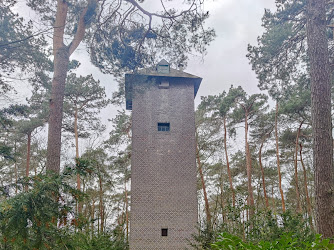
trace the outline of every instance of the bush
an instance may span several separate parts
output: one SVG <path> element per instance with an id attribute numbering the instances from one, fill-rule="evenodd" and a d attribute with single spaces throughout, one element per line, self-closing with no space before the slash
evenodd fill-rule
<path id="1" fill-rule="evenodd" d="M 210 228 L 204 227 L 199 230 L 199 234 L 193 236 L 194 241 L 191 246 L 196 249 L 212 249 L 212 244 L 222 238 L 222 231 L 226 237 L 236 244 L 238 242 L 242 242 L 242 244 L 247 244 L 243 242 L 253 242 L 249 244 L 263 244 L 259 242 L 273 242 L 282 240 L 282 237 L 286 237 L 290 236 L 294 241 L 294 246 L 303 248 L 303 242 L 312 242 L 316 243 L 319 238 L 313 230 L 309 226 L 309 221 L 299 214 L 295 214 L 290 211 L 280 214 L 274 214 L 270 211 L 266 210 L 262 211 L 257 211 L 251 219 L 251 220 L 243 222 L 242 218 L 240 216 L 247 207 L 239 206 L 228 211 L 228 215 L 225 220 L 221 225 L 215 225 L 214 231 Z"/>
<path id="2" fill-rule="evenodd" d="M 68 184 L 76 173 L 68 167 L 63 174 L 59 175 L 48 174 L 46 175 L 39 175 L 26 179 L 20 183 L 22 189 L 27 185 L 30 187 L 28 191 L 20 193 L 12 197 L 4 199 L 0 204 L 0 249 L 70 249 L 77 250 L 110 249 L 119 250 L 128 249 L 127 243 L 124 239 L 123 235 L 119 236 L 114 232 L 98 234 L 89 230 L 82 230 L 88 222 L 83 216 L 77 216 L 73 209 L 76 203 L 88 196 Z"/>
<path id="3" fill-rule="evenodd" d="M 248 242 L 244 242 L 238 237 L 227 233 L 223 233 L 219 235 L 217 242 L 216 242 L 211 245 L 213 249 L 227 249 L 231 250 L 238 249 L 243 250 L 243 249 L 247 250 L 258 249 L 275 249 L 279 250 L 292 249 L 290 250 L 299 249 L 330 249 L 330 250 L 334 249 L 334 244 L 330 243 L 330 239 L 322 239 L 318 233 L 313 241 L 303 241 L 291 233 L 284 233 L 279 239 L 271 241 L 261 241 L 257 243 Z"/>

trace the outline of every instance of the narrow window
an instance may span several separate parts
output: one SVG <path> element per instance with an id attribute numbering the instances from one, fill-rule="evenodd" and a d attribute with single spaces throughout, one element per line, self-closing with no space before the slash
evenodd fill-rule
<path id="1" fill-rule="evenodd" d="M 158 131 L 170 131 L 170 123 L 158 123 Z"/>
<path id="2" fill-rule="evenodd" d="M 168 89 L 169 87 L 169 82 L 167 81 L 161 81 L 159 85 L 159 88 L 164 89 Z"/>
<path id="3" fill-rule="evenodd" d="M 161 236 L 168 236 L 168 228 L 162 228 L 161 231 Z"/>
<path id="4" fill-rule="evenodd" d="M 158 65 L 157 71 L 160 73 L 168 74 L 170 70 L 169 69 L 169 65 Z"/>
<path id="5" fill-rule="evenodd" d="M 157 68 L 156 68 L 159 73 L 168 74 L 170 73 L 170 67 L 169 63 L 165 60 L 164 59 L 162 60 L 158 63 Z"/>
<path id="6" fill-rule="evenodd" d="M 132 100 L 127 100 L 126 103 L 126 109 L 128 110 L 132 110 Z"/>

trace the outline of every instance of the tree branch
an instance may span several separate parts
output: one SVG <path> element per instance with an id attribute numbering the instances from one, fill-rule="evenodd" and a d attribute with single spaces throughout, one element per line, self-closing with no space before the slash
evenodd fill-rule
<path id="1" fill-rule="evenodd" d="M 35 33 L 31 35 L 21 39 L 6 43 L 2 44 L 0 44 L 0 48 L 3 47 L 9 46 L 9 45 L 17 43 L 23 42 L 32 38 L 36 36 L 38 36 L 54 28 L 56 28 L 56 25 L 55 27 L 49 28 Z"/>
<path id="2" fill-rule="evenodd" d="M 149 26 L 147 30 L 144 34 L 139 44 L 138 45 L 138 51 L 140 55 L 140 51 L 143 44 L 145 40 L 145 38 L 148 34 L 151 29 L 152 29 L 151 26 L 152 22 L 152 18 L 153 17 L 149 16 Z"/>
<path id="3" fill-rule="evenodd" d="M 89 0 L 87 5 L 82 12 L 79 19 L 78 23 L 78 27 L 75 35 L 72 41 L 69 46 L 69 55 L 71 55 L 76 49 L 79 45 L 80 43 L 83 39 L 85 34 L 86 26 L 85 17 L 90 6 L 96 0 Z"/>
<path id="4" fill-rule="evenodd" d="M 125 13 L 124 17 L 120 23 L 119 33 L 120 39 L 124 46 L 126 46 L 125 42 L 123 40 L 122 31 L 122 27 L 123 29 L 125 25 L 124 24 L 128 16 L 134 11 L 135 11 L 135 6 L 131 7 L 125 12 Z"/>
<path id="5" fill-rule="evenodd" d="M 174 19 L 181 16 L 186 13 L 190 11 L 194 5 L 195 4 L 195 0 L 194 0 L 189 9 L 181 12 L 180 14 L 171 16 L 167 11 L 168 16 L 155 13 L 152 13 L 148 11 L 143 8 L 134 0 L 125 0 L 130 3 L 146 15 L 150 17 L 154 16 L 159 17 L 165 19 Z"/>

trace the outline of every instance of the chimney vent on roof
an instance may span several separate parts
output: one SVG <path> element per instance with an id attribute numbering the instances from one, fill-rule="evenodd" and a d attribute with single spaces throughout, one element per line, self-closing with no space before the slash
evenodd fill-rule
<path id="1" fill-rule="evenodd" d="M 170 66 L 168 62 L 165 59 L 161 60 L 158 64 L 156 70 L 157 68 L 157 72 L 167 74 L 169 74 L 170 70 Z"/>

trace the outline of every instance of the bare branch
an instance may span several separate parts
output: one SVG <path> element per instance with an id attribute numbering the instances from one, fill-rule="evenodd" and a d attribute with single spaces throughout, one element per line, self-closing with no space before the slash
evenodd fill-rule
<path id="1" fill-rule="evenodd" d="M 51 27 L 53 28 L 49 28 L 35 33 L 22 39 L 21 39 L 14 41 L 2 44 L 0 44 L 0 48 L 3 47 L 9 46 L 9 45 L 18 43 L 28 40 L 32 38 L 40 35 L 45 33 L 54 28 L 57 28 L 55 27 Z"/>
<path id="2" fill-rule="evenodd" d="M 135 6 L 133 6 L 129 8 L 126 12 L 123 19 L 122 20 L 120 24 L 119 33 L 120 38 L 124 46 L 126 46 L 125 41 L 124 43 L 122 33 L 121 31 L 124 26 L 124 24 L 128 16 L 135 10 Z"/>
<path id="3" fill-rule="evenodd" d="M 148 16 L 154 16 L 159 17 L 165 19 L 174 19 L 183 15 L 191 10 L 195 3 L 195 0 L 194 0 L 189 9 L 184 11 L 180 12 L 180 14 L 171 16 L 167 11 L 168 16 L 155 13 L 152 13 L 148 11 L 143 8 L 134 0 L 124 0 L 130 3 L 137 8 L 142 12 Z"/>
<path id="4" fill-rule="evenodd" d="M 147 31 L 145 32 L 139 44 L 138 45 L 138 51 L 140 55 L 140 51 L 142 46 L 144 42 L 146 37 L 151 30 L 152 18 L 152 16 L 149 16 L 149 22 Z"/>

